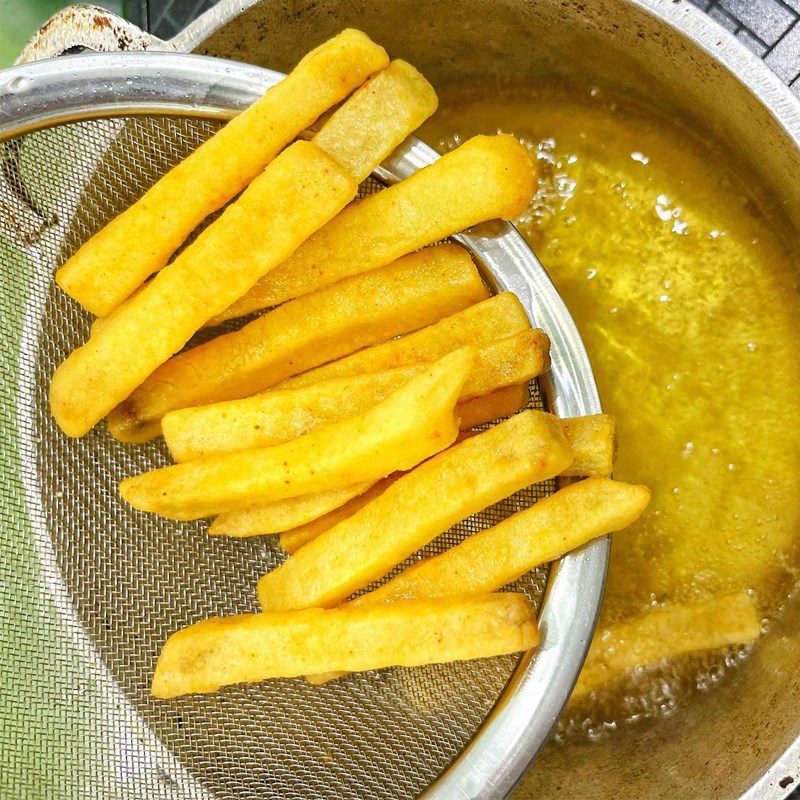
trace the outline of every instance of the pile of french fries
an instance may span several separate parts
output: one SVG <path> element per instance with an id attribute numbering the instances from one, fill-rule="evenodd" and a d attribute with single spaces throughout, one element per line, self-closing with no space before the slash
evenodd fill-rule
<path id="1" fill-rule="evenodd" d="M 604 415 L 564 420 L 528 407 L 528 383 L 549 368 L 547 335 L 533 327 L 513 293 L 490 294 L 468 252 L 442 240 L 482 220 L 515 218 L 529 205 L 536 187 L 535 168 L 526 150 L 510 135 L 478 136 L 406 180 L 353 203 L 361 181 L 437 108 L 436 94 L 423 76 L 357 31 L 346 30 L 307 55 L 288 76 L 158 181 L 142 198 L 83 245 L 56 273 L 57 284 L 97 317 L 88 340 L 58 367 L 51 383 L 51 410 L 66 435 L 82 436 L 104 417 L 116 438 L 138 444 L 163 434 L 176 464 L 124 479 L 120 494 L 134 508 L 178 520 L 212 517 L 210 534 L 240 537 L 277 533 L 289 558 L 258 582 L 262 613 L 202 621 L 169 637 L 159 658 L 151 690 L 157 698 L 212 691 L 227 684 L 301 675 L 318 684 L 346 672 L 495 656 L 530 649 L 540 641 L 533 609 L 524 594 L 499 591 L 528 571 L 637 519 L 650 500 L 647 488 L 610 480 L 616 446 L 614 419 Z M 370 592 L 358 594 L 452 526 L 529 485 L 558 476 L 584 478 L 433 558 L 423 559 Z M 183 349 L 199 329 L 255 312 L 256 318 L 201 345 Z M 221 208 L 223 212 L 190 244 L 175 254 L 196 226 Z M 296 138 L 316 124 L 311 140 Z"/>

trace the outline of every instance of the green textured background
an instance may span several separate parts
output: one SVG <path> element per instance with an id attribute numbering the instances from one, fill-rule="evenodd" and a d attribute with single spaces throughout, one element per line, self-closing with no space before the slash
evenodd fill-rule
<path id="1" fill-rule="evenodd" d="M 0 236 L 0 473 L 0 691 L 0 800 L 63 800 L 83 797 L 87 786 L 107 786 L 100 762 L 108 763 L 108 742 L 103 740 L 101 715 L 103 710 L 101 694 L 47 591 L 34 542 L 34 533 L 26 510 L 17 422 L 19 355 L 26 303 L 35 266 L 22 251 Z M 48 213 L 61 185 L 57 169 L 48 174 L 50 193 L 37 192 L 35 169 L 30 164 L 24 177 L 41 208 Z M 113 797 L 101 789 L 103 800 Z"/>
<path id="2" fill-rule="evenodd" d="M 43 596 L 31 529 L 25 512 L 15 420 L 17 396 L 15 355 L 19 348 L 24 302 L 32 266 L 0 238 L 0 263 L 17 265 L 14 275 L 4 274 L 0 286 L 0 326 L 4 334 L 0 362 L 0 426 L 3 432 L 0 441 L 0 498 L 0 640 L 0 797 L 4 800 L 30 800 L 77 797 L 82 773 L 92 765 L 81 743 L 80 730 L 86 730 L 97 699 L 92 696 L 89 674 L 85 674 L 80 690 L 80 661 L 72 643 L 64 639 L 64 628 L 57 623 L 56 610 L 50 598 Z M 63 658 L 53 659 L 54 651 Z"/>
<path id="3" fill-rule="evenodd" d="M 0 263 L 3 267 L 0 283 L 0 329 L 3 333 L 0 360 L 0 572 L 0 791 L 1 800 L 75 800 L 83 795 L 82 788 L 100 778 L 97 761 L 85 734 L 96 728 L 99 706 L 97 690 L 75 647 L 67 637 L 51 598 L 43 594 L 32 531 L 25 511 L 15 419 L 17 399 L 17 365 L 25 302 L 30 286 L 33 264 L 0 236 Z M 36 29 L 65 4 L 56 0 L 0 0 L 0 68 L 11 65 Z M 103 4 L 119 14 L 121 2 Z"/>
<path id="4" fill-rule="evenodd" d="M 6 67 L 12 64 L 27 41 L 50 16 L 68 4 L 59 0 L 0 0 L 0 68 Z M 97 3 L 118 15 L 123 13 L 123 3 L 118 0 Z"/>

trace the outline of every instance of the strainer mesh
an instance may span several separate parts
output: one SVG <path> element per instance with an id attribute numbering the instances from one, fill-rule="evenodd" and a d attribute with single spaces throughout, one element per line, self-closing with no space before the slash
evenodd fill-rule
<path id="1" fill-rule="evenodd" d="M 0 538 L 5 556 L 0 571 L 0 667 L 8 678 L 0 693 L 0 797 L 197 798 L 403 798 L 416 796 L 446 767 L 472 737 L 502 691 L 516 664 L 516 657 L 351 676 L 319 688 L 298 679 L 231 688 L 212 696 L 156 703 L 147 690 L 159 649 L 170 632 L 205 617 L 256 610 L 255 586 L 259 576 L 282 560 L 271 536 L 238 541 L 206 536 L 205 523 L 179 524 L 136 512 L 120 501 L 116 489 L 119 479 L 169 462 L 163 443 L 132 447 L 117 443 L 101 425 L 82 440 L 69 440 L 58 431 L 47 410 L 47 386 L 55 365 L 87 337 L 90 317 L 55 287 L 52 271 L 81 242 L 139 196 L 162 173 L 211 134 L 218 124 L 193 118 L 141 117 L 72 123 L 21 137 L 1 150 L 7 187 L 28 193 L 49 223 L 28 248 L 0 238 L 2 357 L 3 468 L 0 489 Z M 457 526 L 423 551 L 435 552 L 527 505 L 555 487 L 542 483 Z M 542 569 L 518 584 L 538 604 L 547 578 Z M 532 404 L 543 406 L 535 385 Z"/>

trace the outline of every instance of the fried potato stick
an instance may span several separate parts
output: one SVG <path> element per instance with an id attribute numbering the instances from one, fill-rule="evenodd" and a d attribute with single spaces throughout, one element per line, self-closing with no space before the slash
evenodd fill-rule
<path id="1" fill-rule="evenodd" d="M 474 350 L 466 348 L 448 355 L 382 401 L 361 414 L 321 428 L 289 442 L 268 448 L 221 455 L 155 470 L 124 480 L 120 486 L 122 497 L 137 509 L 154 512 L 176 519 L 194 519 L 259 503 L 347 487 L 359 482 L 379 479 L 399 469 L 408 469 L 450 445 L 456 438 L 458 431 L 454 410 L 457 398 L 474 362 Z"/>
<path id="2" fill-rule="evenodd" d="M 655 666 L 664 659 L 674 659 L 697 652 L 750 643 L 760 636 L 760 620 L 753 602 L 746 591 L 724 595 L 693 603 L 667 605 L 596 631 L 585 663 L 572 696 L 573 701 L 589 694 L 634 668 Z"/>
<path id="3" fill-rule="evenodd" d="M 357 511 L 379 495 L 398 478 L 400 474 L 396 474 L 383 479 L 375 483 L 364 493 L 354 497 L 346 503 L 308 523 L 281 533 L 280 538 L 280 546 L 286 553 L 293 554 L 304 545 L 343 520 L 351 516 Z"/>
<path id="4" fill-rule="evenodd" d="M 255 280 L 288 255 L 309 235 L 339 211 L 356 192 L 356 183 L 336 161 L 309 142 L 297 142 L 282 152 L 225 212 L 152 281 L 57 368 L 50 387 L 50 406 L 58 424 L 69 436 L 81 436 L 123 400 L 159 366 L 180 350 L 197 330 L 232 298 L 241 295 Z"/>
<path id="5" fill-rule="evenodd" d="M 386 52 L 359 31 L 348 29 L 304 56 L 293 71 L 155 183 L 142 198 L 89 239 L 55 274 L 60 287 L 93 313 L 103 317 L 134 292 L 149 276 L 162 268 L 186 237 L 205 217 L 224 206 L 262 172 L 276 155 L 326 110 L 342 100 L 370 76 L 388 64 Z"/>
<path id="6" fill-rule="evenodd" d="M 373 269 L 480 222 L 495 218 L 512 219 L 520 215 L 531 201 L 536 187 L 535 167 L 526 149 L 509 134 L 493 136 L 477 136 L 400 183 L 365 198 L 350 206 L 310 239 L 288 260 L 274 270 L 217 319 L 222 320 L 244 315 L 317 290 L 352 274 Z"/>
<path id="7" fill-rule="evenodd" d="M 312 140 L 316 145 L 336 159 L 359 182 L 363 181 L 403 140 L 436 111 L 438 100 L 434 90 L 428 82 L 413 66 L 402 60 L 394 60 L 353 94 L 326 122 Z"/>
<path id="8" fill-rule="evenodd" d="M 109 429 L 115 437 L 125 441 L 142 441 L 159 434 L 162 415 L 174 409 L 247 396 L 266 389 L 287 377 L 355 350 L 425 326 L 484 299 L 489 293 L 466 250 L 450 244 L 413 254 L 379 270 L 352 278 L 287 304 L 259 318 L 244 327 L 175 356 L 157 370 L 109 416 Z"/>
<path id="9" fill-rule="evenodd" d="M 481 658 L 527 650 L 540 642 L 531 602 L 522 594 L 506 593 L 453 599 L 416 601 L 355 609 L 310 609 L 281 613 L 253 614 L 205 620 L 175 633 L 167 641 L 159 657 L 152 682 L 152 694 L 158 698 L 170 698 L 186 694 L 213 692 L 225 685 L 299 676 L 307 672 L 329 670 L 366 670 L 392 666 L 410 666 Z"/>
<path id="10" fill-rule="evenodd" d="M 342 507 L 367 494 L 375 482 L 365 481 L 344 488 L 304 495 L 262 505 L 254 505 L 240 510 L 225 512 L 217 516 L 209 527 L 209 534 L 242 537 L 278 533 L 298 528 L 330 514 L 334 514 Z"/>
<path id="11" fill-rule="evenodd" d="M 530 399 L 530 395 L 527 383 L 525 383 L 497 390 L 485 395 L 460 403 L 457 410 L 460 420 L 460 428 L 467 429 L 478 426 L 492 421 L 510 416 L 527 407 Z"/>
<path id="12" fill-rule="evenodd" d="M 563 420 L 564 431 L 576 454 L 573 464 L 562 474 L 565 476 L 610 475 L 615 461 L 617 440 L 616 427 L 616 420 L 612 415 L 599 414 Z"/>
<path id="13" fill-rule="evenodd" d="M 282 381 L 276 388 L 299 388 L 334 378 L 372 373 L 434 361 L 447 353 L 464 346 L 482 347 L 495 341 L 531 329 L 530 323 L 518 298 L 512 292 L 505 292 L 489 298 L 425 328 L 385 343 L 363 349 L 345 357 Z M 536 337 L 531 346 L 545 357 L 549 350 L 549 341 L 543 331 L 534 330 Z"/>
<path id="14" fill-rule="evenodd" d="M 649 502 L 650 492 L 646 487 L 624 483 L 601 477 L 593 477 L 567 486 L 490 528 L 478 532 L 446 551 L 411 566 L 382 586 L 350 602 L 356 605 L 370 604 L 410 598 L 449 596 L 459 594 L 493 592 L 521 577 L 535 567 L 552 561 L 596 538 L 628 526 L 641 516 Z"/>
<path id="15" fill-rule="evenodd" d="M 307 544 L 280 566 L 260 579 L 258 589 L 263 610 L 273 611 L 316 606 L 331 607 L 357 590 L 386 574 L 396 565 L 457 522 L 526 486 L 558 474 L 572 461 L 572 454 L 556 418 L 543 412 L 526 411 L 437 455 L 401 477 L 376 498 L 353 515 Z"/>
<path id="16" fill-rule="evenodd" d="M 215 454 L 270 446 L 302 435 L 319 426 L 351 416 L 378 402 L 426 368 L 429 364 L 421 363 L 378 373 L 337 378 L 297 389 L 276 390 L 243 399 L 181 409 L 168 413 L 162 421 L 162 430 L 173 458 L 180 462 Z M 511 385 L 526 382 L 541 372 L 548 363 L 545 342 L 540 332 L 528 330 L 477 348 L 477 361 L 462 390 L 460 403 Z M 514 399 L 519 400 L 519 387 L 514 390 Z"/>
<path id="17" fill-rule="evenodd" d="M 240 511 L 224 512 L 217 516 L 208 529 L 211 535 L 230 535 L 240 537 L 278 533 L 294 534 L 302 529 L 310 528 L 321 532 L 335 525 L 332 519 L 340 520 L 350 515 L 405 473 L 398 471 L 376 482 L 367 481 L 343 489 L 302 496 L 281 501 L 248 507 Z M 456 439 L 457 443 L 478 432 L 465 431 L 459 433 Z M 306 533 L 302 544 L 314 537 Z M 325 520 L 323 527 L 315 526 L 318 520 Z M 299 544 L 293 549 L 299 549 Z"/>
<path id="18" fill-rule="evenodd" d="M 405 473 L 398 471 L 376 482 L 364 482 L 339 491 L 326 492 L 250 507 L 240 511 L 224 512 L 216 517 L 209 530 L 212 535 L 219 534 L 243 537 L 273 533 L 281 533 L 281 545 L 286 552 L 292 552 L 341 520 L 350 516 Z M 478 433 L 477 431 L 461 431 L 456 438 L 456 444 Z M 297 518 L 302 515 L 304 519 L 291 524 Z"/>
<path id="19" fill-rule="evenodd" d="M 497 525 L 474 534 L 450 549 L 412 565 L 380 587 L 347 603 L 348 607 L 380 604 L 411 599 L 457 596 L 497 591 L 538 566 L 555 560 L 593 539 L 629 526 L 642 514 L 650 499 L 650 492 L 646 487 L 616 482 L 606 478 L 590 478 L 563 488 L 532 506 L 513 515 Z M 311 683 L 322 683 L 341 676 L 337 674 L 309 676 Z"/>

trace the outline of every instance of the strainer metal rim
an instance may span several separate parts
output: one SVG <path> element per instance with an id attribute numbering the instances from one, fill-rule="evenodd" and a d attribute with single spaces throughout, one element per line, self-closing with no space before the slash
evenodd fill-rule
<path id="1" fill-rule="evenodd" d="M 17 66 L 0 72 L 0 141 L 38 129 L 83 119 L 144 114 L 163 114 L 228 119 L 246 107 L 283 77 L 280 73 L 236 62 L 176 53 L 145 52 L 141 53 L 75 55 Z M 542 636 L 540 647 L 523 657 L 500 698 L 470 744 L 422 795 L 426 800 L 460 798 L 493 800 L 509 793 L 547 739 L 575 683 L 596 626 L 610 551 L 608 536 L 580 548 L 553 565 L 539 619 Z M 509 223 L 490 223 L 455 237 L 473 252 L 492 277 L 498 289 L 515 291 L 536 324 L 544 328 L 552 340 L 552 369 L 541 383 L 551 409 L 561 417 L 600 413 L 601 406 L 587 354 L 571 316 L 540 263 L 515 228 Z M 434 150 L 412 136 L 375 173 L 382 181 L 394 183 L 438 158 Z M 145 723 L 137 718 L 134 733 L 140 737 Z M 57 598 L 65 598 L 63 587 L 50 587 Z M 168 752 L 163 754 L 173 774 L 176 766 Z M 82 645 L 92 650 L 88 635 Z M 60 603 L 62 613 L 72 614 Z"/>

